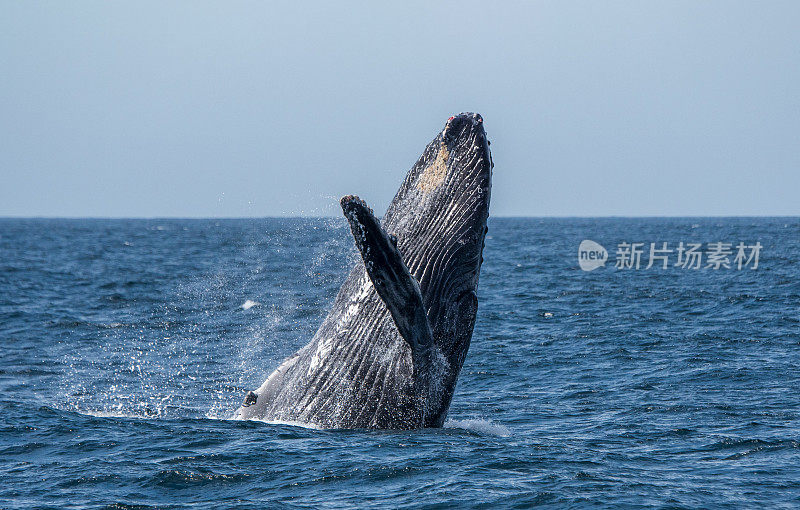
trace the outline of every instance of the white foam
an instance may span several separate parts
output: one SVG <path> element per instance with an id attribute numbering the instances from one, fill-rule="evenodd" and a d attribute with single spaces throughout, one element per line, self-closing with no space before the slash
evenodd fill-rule
<path id="1" fill-rule="evenodd" d="M 240 307 L 244 310 L 248 310 L 253 307 L 255 306 L 259 306 L 262 304 L 261 303 L 247 299 Z"/>
<path id="2" fill-rule="evenodd" d="M 90 416 L 100 418 L 116 418 L 135 419 L 150 420 L 160 418 L 159 414 L 148 414 L 119 410 L 95 410 L 75 409 L 71 409 L 71 411 L 87 416 Z"/>
<path id="3" fill-rule="evenodd" d="M 447 420 L 443 428 L 465 430 L 502 437 L 510 437 L 511 431 L 505 426 L 487 419 L 466 419 L 462 420 Z M 119 410 L 97 410 L 73 409 L 72 411 L 85 415 L 100 418 L 118 418 L 148 420 L 153 420 L 163 418 L 159 414 L 148 414 Z M 280 420 L 268 420 L 249 417 L 248 421 L 255 421 L 271 425 L 290 426 L 313 430 L 327 430 L 323 427 L 312 423 Z M 234 415 L 223 416 L 209 412 L 204 417 L 209 420 L 236 421 L 241 420 Z"/>
<path id="4" fill-rule="evenodd" d="M 444 425 L 445 428 L 454 428 L 468 430 L 480 433 L 503 437 L 507 437 L 511 435 L 510 430 L 505 426 L 501 424 L 495 423 L 490 420 L 480 419 L 467 419 L 463 420 L 447 420 Z"/>
<path id="5" fill-rule="evenodd" d="M 291 421 L 275 420 L 266 420 L 251 418 L 250 421 L 257 421 L 268 424 L 273 425 L 292 426 L 306 429 L 319 430 L 324 430 L 323 428 L 317 425 L 309 423 Z"/>

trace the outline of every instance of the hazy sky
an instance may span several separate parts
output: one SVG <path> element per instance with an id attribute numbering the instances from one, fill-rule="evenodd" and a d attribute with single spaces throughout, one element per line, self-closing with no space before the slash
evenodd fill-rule
<path id="1" fill-rule="evenodd" d="M 362 196 L 381 214 L 419 154 L 452 114 L 468 110 L 483 113 L 495 160 L 491 215 L 572 216 L 617 215 L 799 215 L 800 203 L 800 2 L 687 1 L 683 2 L 398 2 L 392 6 L 375 3 L 167 2 L 48 2 L 0 1 L 0 216 L 251 216 L 339 214 L 337 197 L 353 193 Z"/>

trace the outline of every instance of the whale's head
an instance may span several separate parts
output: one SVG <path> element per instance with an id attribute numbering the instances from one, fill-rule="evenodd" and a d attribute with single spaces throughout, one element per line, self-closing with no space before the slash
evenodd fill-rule
<path id="1" fill-rule="evenodd" d="M 384 230 L 398 237 L 398 247 L 410 271 L 418 280 L 436 344 L 446 362 L 440 411 L 432 413 L 432 426 L 442 425 L 454 387 L 470 343 L 477 310 L 477 287 L 487 226 L 493 164 L 482 117 L 475 113 L 462 113 L 449 119 L 443 129 L 429 145 L 410 171 L 383 219 Z"/>

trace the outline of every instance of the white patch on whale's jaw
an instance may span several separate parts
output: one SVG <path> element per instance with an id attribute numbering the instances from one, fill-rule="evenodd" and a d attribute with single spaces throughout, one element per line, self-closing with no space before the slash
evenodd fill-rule
<path id="1" fill-rule="evenodd" d="M 373 288 L 373 284 L 365 272 L 362 279 L 362 283 L 358 292 L 353 295 L 344 313 L 337 322 L 337 331 L 348 331 L 348 323 L 360 313 L 363 303 Z M 310 362 L 307 372 L 307 376 L 311 376 L 317 369 L 321 367 L 325 359 L 331 354 L 336 336 L 331 336 L 319 342 L 316 350 Z"/>
<path id="2" fill-rule="evenodd" d="M 233 420 L 244 421 L 252 419 L 256 416 L 252 409 L 250 407 L 246 407 L 240 406 L 234 413 L 232 417 Z"/>
<path id="3" fill-rule="evenodd" d="M 244 421 L 252 419 L 257 419 L 263 415 L 265 411 L 267 402 L 262 399 L 259 399 L 255 404 L 247 406 L 240 406 L 235 412 L 232 419 L 237 420 Z M 262 389 L 266 384 L 266 380 L 263 386 L 262 384 Z"/>

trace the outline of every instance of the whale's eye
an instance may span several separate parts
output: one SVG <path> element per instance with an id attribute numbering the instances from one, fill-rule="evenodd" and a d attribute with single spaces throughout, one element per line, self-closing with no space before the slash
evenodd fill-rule
<path id="1" fill-rule="evenodd" d="M 246 396 L 243 402 L 242 407 L 248 407 L 253 405 L 257 403 L 258 396 L 255 392 L 249 391 Z"/>

